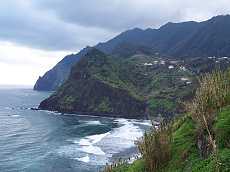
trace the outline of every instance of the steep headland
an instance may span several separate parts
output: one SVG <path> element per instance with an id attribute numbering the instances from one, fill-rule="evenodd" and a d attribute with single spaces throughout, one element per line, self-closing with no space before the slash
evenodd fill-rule
<path id="1" fill-rule="evenodd" d="M 193 91 L 196 80 L 191 72 L 182 68 L 179 61 L 176 65 L 175 62 L 165 61 L 159 58 L 145 55 L 142 54 L 133 56 L 129 58 L 122 58 L 109 56 L 96 49 L 92 49 L 73 67 L 69 78 L 52 96 L 40 103 L 39 108 L 44 109 L 71 113 L 78 112 L 85 114 L 106 115 L 133 118 L 144 118 L 150 114 L 172 114 L 179 111 L 179 100 L 188 97 Z M 171 63 L 174 63 L 174 67 Z"/>

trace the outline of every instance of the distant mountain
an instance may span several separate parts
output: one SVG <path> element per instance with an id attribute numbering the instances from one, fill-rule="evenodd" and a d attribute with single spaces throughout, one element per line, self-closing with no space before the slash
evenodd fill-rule
<path id="1" fill-rule="evenodd" d="M 191 22 L 173 23 L 169 22 L 158 29 L 148 29 L 144 30 L 136 28 L 128 31 L 124 32 L 112 39 L 107 42 L 98 44 L 96 48 L 108 54 L 118 55 L 124 56 L 124 54 L 120 53 L 122 48 L 122 51 L 127 51 L 127 49 L 130 49 L 131 55 L 135 54 L 135 49 L 139 52 L 142 51 L 150 53 L 156 53 L 166 57 L 175 58 L 188 58 L 199 57 L 218 56 L 216 57 L 230 56 L 230 15 L 222 15 L 214 17 L 209 20 L 202 22 L 197 22 L 189 21 Z"/>
<path id="2" fill-rule="evenodd" d="M 185 57 L 205 57 L 209 56 L 226 57 L 224 56 L 230 57 L 230 15 L 225 15 L 227 16 L 220 16 L 214 17 L 211 19 L 207 21 L 199 23 L 199 28 L 183 41 L 179 44 L 174 47 L 174 50 L 170 51 L 170 55 L 174 56 Z"/>
<path id="3" fill-rule="evenodd" d="M 121 51 L 126 51 L 128 48 L 132 52 L 128 55 L 132 55 L 136 53 L 135 51 L 141 52 L 139 51 L 145 50 L 142 52 L 155 53 L 156 53 L 164 55 L 170 55 L 170 49 L 171 49 L 184 40 L 188 38 L 190 34 L 194 33 L 200 26 L 200 24 L 196 22 L 185 22 L 181 23 L 168 23 L 158 29 L 148 29 L 144 30 L 136 28 L 122 33 L 121 34 L 105 43 L 100 43 L 95 47 L 106 53 L 110 54 L 123 56 L 128 53 L 122 54 L 120 49 L 124 49 Z"/>
<path id="4" fill-rule="evenodd" d="M 124 32 L 112 39 L 104 43 L 100 43 L 94 47 L 107 54 L 120 57 L 126 58 L 139 53 L 150 55 L 155 55 L 172 59 L 177 58 L 189 58 L 202 57 L 215 56 L 219 57 L 226 56 L 230 57 L 230 18 L 229 14 L 224 16 L 218 16 L 203 22 L 194 22 L 172 23 L 170 22 L 158 29 L 148 29 L 144 30 L 137 28 L 130 30 Z M 65 58 L 60 62 L 51 71 L 47 72 L 44 76 L 39 78 L 34 88 L 36 90 L 55 90 L 66 80 L 69 75 L 70 69 L 84 54 L 85 50 L 76 55 L 72 55 L 73 60 L 66 65 L 62 65 L 70 58 Z"/>

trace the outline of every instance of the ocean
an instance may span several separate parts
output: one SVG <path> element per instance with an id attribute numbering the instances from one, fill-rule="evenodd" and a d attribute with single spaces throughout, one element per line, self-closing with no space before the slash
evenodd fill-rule
<path id="1" fill-rule="evenodd" d="M 49 92 L 38 92 L 31 89 L 23 88 L 0 88 L 0 172 L 98 172 L 107 164 L 121 158 L 125 159 L 134 155 L 137 151 L 135 140 L 141 137 L 145 131 L 150 128 L 150 122 L 145 120 L 117 119 L 113 118 L 86 116 L 79 114 L 61 114 L 56 112 L 42 111 L 37 111 L 29 109 L 39 106 L 40 101 L 52 94 Z"/>

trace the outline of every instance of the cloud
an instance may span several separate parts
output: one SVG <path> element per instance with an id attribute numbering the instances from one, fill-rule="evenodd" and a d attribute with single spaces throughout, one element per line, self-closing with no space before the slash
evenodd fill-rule
<path id="1" fill-rule="evenodd" d="M 0 1 L 0 21 L 1 25 L 0 30 L 0 40 L 3 41 L 12 42 L 17 44 L 24 45 L 29 47 L 47 50 L 69 50 L 76 51 L 80 49 L 87 45 L 92 45 L 96 44 L 99 38 L 104 39 L 111 36 L 111 32 L 109 32 L 103 29 L 92 27 L 86 27 L 70 23 L 60 20 L 53 14 L 45 11 L 40 11 L 35 8 L 29 1 L 23 0 L 11 0 L 7 1 Z"/>
<path id="2" fill-rule="evenodd" d="M 151 27 L 157 27 L 169 21 L 178 22 L 188 20 L 204 20 L 214 15 L 230 13 L 230 8 L 228 0 L 192 0 L 188 1 L 180 0 L 99 0 L 32 0 L 8 0 L 0 2 L 0 21 L 1 25 L 0 30 L 0 41 L 5 41 L 33 48 L 48 50 L 67 50 L 76 51 L 88 45 L 92 46 L 99 42 L 102 42 L 127 29 L 135 27 L 140 27 L 144 28 Z"/>
<path id="3" fill-rule="evenodd" d="M 35 4 L 41 8 L 50 10 L 58 16 L 64 21 L 89 27 L 95 26 L 93 27 L 105 28 L 109 30 L 115 31 L 119 31 L 134 27 L 157 27 L 169 21 L 173 21 L 198 20 L 204 20 L 214 15 L 230 13 L 229 0 L 183 0 L 76 0 L 68 0 L 68 4 L 66 0 L 38 0 Z"/>
<path id="4" fill-rule="evenodd" d="M 28 48 L 23 46 L 16 45 L 11 43 L 4 42 L 0 42 L 0 85 L 3 84 L 29 85 L 33 85 L 38 77 L 38 76 L 43 74 L 57 63 L 57 61 L 59 61 L 67 54 L 71 52 L 69 52 L 63 51 L 65 52 L 60 51 L 54 52 L 50 51 L 46 51 L 35 49 Z"/>

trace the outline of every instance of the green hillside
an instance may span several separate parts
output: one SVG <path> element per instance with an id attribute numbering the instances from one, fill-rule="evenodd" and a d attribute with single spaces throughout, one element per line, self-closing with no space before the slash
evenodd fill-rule
<path id="1" fill-rule="evenodd" d="M 141 54 L 125 58 L 121 57 L 113 57 L 106 55 L 98 50 L 93 49 L 73 67 L 69 78 L 52 96 L 45 100 L 40 105 L 40 109 L 55 110 L 65 112 L 79 112 L 88 114 L 101 115 L 118 116 L 130 118 L 145 118 L 149 115 L 156 115 L 161 114 L 165 116 L 171 116 L 177 113 L 181 110 L 180 106 L 180 102 L 191 95 L 196 85 L 196 79 L 194 74 L 188 70 L 181 69 L 181 64 L 179 63 L 172 65 L 170 62 L 158 57 Z"/>
<path id="2" fill-rule="evenodd" d="M 226 172 L 230 171 L 230 80 L 229 78 L 230 72 L 228 71 L 223 73 L 219 72 L 214 72 L 216 73 L 206 75 L 201 78 L 200 86 L 197 90 L 194 99 L 188 104 L 187 113 L 186 115 L 179 116 L 172 121 L 166 124 L 163 123 L 158 129 L 154 129 L 150 132 L 145 134 L 142 140 L 139 141 L 138 147 L 142 155 L 142 159 L 136 161 L 130 165 L 124 163 L 112 168 L 110 166 L 106 167 L 106 172 L 220 172 Z"/>
<path id="3" fill-rule="evenodd" d="M 173 136 L 172 149 L 172 159 L 160 169 L 155 172 L 211 172 L 215 172 L 215 159 L 211 154 L 208 158 L 204 159 L 201 158 L 199 152 L 196 147 L 196 125 L 190 117 L 184 117 L 184 118 L 176 121 L 175 124 L 176 128 L 174 128 Z M 218 118 L 215 124 L 215 128 L 217 132 L 218 138 L 218 155 L 220 162 L 220 172 L 226 172 L 230 171 L 230 148 L 229 144 L 230 140 L 230 107 L 226 107 L 218 114 Z M 129 165 L 124 164 L 112 170 L 114 172 L 147 172 L 144 160 L 136 160 L 133 164 Z"/>

